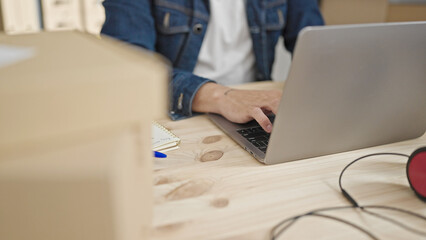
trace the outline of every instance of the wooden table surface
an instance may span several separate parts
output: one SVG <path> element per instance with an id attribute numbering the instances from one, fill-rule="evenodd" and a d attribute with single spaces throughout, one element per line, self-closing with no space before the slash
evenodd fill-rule
<path id="1" fill-rule="evenodd" d="M 154 160 L 154 209 L 152 239 L 270 239 L 271 228 L 283 219 L 304 213 L 319 208 L 350 205 L 339 192 L 338 177 L 344 166 L 353 160 L 367 154 L 379 152 L 393 152 L 409 154 L 420 146 L 426 146 L 426 135 L 417 139 L 359 150 L 269 166 L 261 164 L 229 138 L 203 115 L 179 121 L 164 120 L 160 122 L 182 139 L 179 149 L 168 152 L 168 158 Z M 418 199 L 410 188 L 405 171 L 407 159 L 403 157 L 391 156 L 378 156 L 361 161 L 354 165 L 345 173 L 343 181 L 344 188 L 362 205 L 384 205 L 406 209 L 426 216 L 426 203 Z M 294 223 L 279 239 L 371 239 L 370 237 L 355 229 L 341 223 L 318 217 L 306 217 Z M 418 235 L 390 223 L 354 209 L 348 209 L 323 213 L 350 221 L 368 230 L 380 239 L 426 239 L 426 235 Z M 373 210 L 409 226 L 426 232 L 426 222 L 406 215 L 383 210 Z M 282 83 L 267 82 L 246 85 L 241 88 L 265 89 L 282 87 Z"/>

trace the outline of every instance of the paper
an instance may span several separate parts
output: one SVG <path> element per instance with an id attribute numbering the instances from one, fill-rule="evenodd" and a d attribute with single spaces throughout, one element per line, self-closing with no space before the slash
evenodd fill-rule
<path id="1" fill-rule="evenodd" d="M 0 68 L 8 66 L 34 57 L 35 55 L 35 50 L 32 48 L 27 48 L 19 47 L 4 45 L 0 45 Z"/>
<path id="2" fill-rule="evenodd" d="M 171 132 L 155 121 L 152 125 L 152 150 L 155 151 L 168 151 L 174 149 L 176 149 L 177 145 L 180 143 L 180 139 L 175 135 Z"/>

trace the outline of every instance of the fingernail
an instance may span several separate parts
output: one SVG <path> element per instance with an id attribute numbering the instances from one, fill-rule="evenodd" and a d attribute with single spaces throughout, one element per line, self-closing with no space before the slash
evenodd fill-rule
<path id="1" fill-rule="evenodd" d="M 266 128 L 267 132 L 271 132 L 272 130 L 272 125 L 270 124 L 268 124 Z"/>

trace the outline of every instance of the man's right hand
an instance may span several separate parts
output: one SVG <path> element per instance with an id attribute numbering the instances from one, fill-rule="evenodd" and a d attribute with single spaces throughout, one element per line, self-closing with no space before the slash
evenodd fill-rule
<path id="1" fill-rule="evenodd" d="M 206 83 L 199 89 L 194 98 L 192 105 L 192 110 L 199 112 L 210 112 L 220 114 L 232 122 L 241 123 L 245 123 L 252 120 L 256 120 L 265 131 L 269 133 L 272 131 L 272 124 L 266 115 L 271 112 L 277 114 L 278 106 L 282 93 L 280 90 L 240 90 L 227 87 L 214 83 Z"/>

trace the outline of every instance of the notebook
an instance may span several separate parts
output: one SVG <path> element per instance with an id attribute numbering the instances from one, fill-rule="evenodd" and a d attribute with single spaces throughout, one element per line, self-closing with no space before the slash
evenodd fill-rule
<path id="1" fill-rule="evenodd" d="M 179 138 L 163 126 L 157 122 L 153 122 L 152 125 L 152 150 L 155 151 L 161 151 L 163 152 L 173 150 L 178 148 L 178 144 L 180 143 L 180 138 Z"/>

